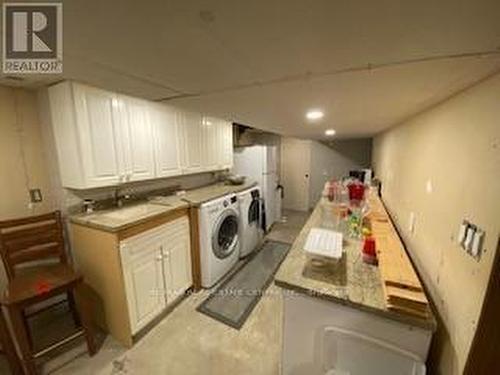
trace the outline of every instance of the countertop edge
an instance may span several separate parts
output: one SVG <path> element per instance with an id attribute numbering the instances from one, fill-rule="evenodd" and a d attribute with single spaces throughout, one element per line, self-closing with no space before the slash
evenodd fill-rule
<path id="1" fill-rule="evenodd" d="M 362 311 L 369 313 L 372 313 L 380 317 L 396 321 L 400 323 L 418 327 L 425 330 L 429 330 L 434 333 L 437 329 L 437 323 L 433 317 L 431 322 L 422 320 L 417 317 L 413 317 L 409 315 L 403 314 L 394 311 L 377 309 L 366 305 L 356 303 L 346 299 L 336 297 L 326 293 L 321 293 L 320 291 L 302 287 L 296 284 L 292 284 L 282 280 L 275 278 L 274 284 L 283 289 L 294 291 L 311 298 L 316 298 L 325 301 L 336 303 Z"/>
<path id="2" fill-rule="evenodd" d="M 177 207 L 142 218 L 138 219 L 122 225 L 118 227 L 111 227 L 103 224 L 99 224 L 74 217 L 70 217 L 70 223 L 110 233 L 118 233 L 122 231 L 155 219 L 160 217 L 165 216 L 177 211 L 182 210 L 188 209 L 191 207 L 187 204 L 184 206 Z"/>
<path id="3" fill-rule="evenodd" d="M 233 191 L 229 191 L 224 193 L 219 193 L 206 198 L 202 200 L 191 200 L 183 196 L 178 196 L 181 200 L 187 203 L 192 207 L 198 207 L 207 202 L 211 200 L 217 199 L 229 194 L 237 194 L 245 190 L 250 189 L 258 185 L 255 181 L 250 184 L 236 185 L 225 185 L 229 188 L 232 188 Z M 194 189 L 190 191 L 197 190 L 198 189 Z M 210 184 L 205 187 L 211 186 Z M 189 190 L 186 194 L 189 194 Z M 203 187 L 199 188 L 202 189 Z"/>

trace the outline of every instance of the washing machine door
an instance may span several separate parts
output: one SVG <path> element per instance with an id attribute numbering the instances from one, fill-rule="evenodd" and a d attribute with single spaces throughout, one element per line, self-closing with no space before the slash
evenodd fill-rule
<path id="1" fill-rule="evenodd" d="M 238 238 L 238 217 L 236 211 L 228 209 L 219 216 L 213 230 L 212 239 L 212 249 L 215 256 L 220 259 L 228 258 L 233 252 L 237 250 Z"/>
<path id="2" fill-rule="evenodd" d="M 248 224 L 257 226 L 259 224 L 260 220 L 260 211 L 261 213 L 260 206 L 260 200 L 256 199 L 253 199 L 249 207 L 248 212 Z"/>

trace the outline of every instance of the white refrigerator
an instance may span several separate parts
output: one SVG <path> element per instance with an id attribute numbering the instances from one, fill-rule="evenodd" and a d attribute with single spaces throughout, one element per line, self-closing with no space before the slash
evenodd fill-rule
<path id="1" fill-rule="evenodd" d="M 238 148 L 234 149 L 234 162 L 233 173 L 247 177 L 247 179 L 255 181 L 260 185 L 265 205 L 266 219 L 266 231 L 269 230 L 270 226 L 281 218 L 281 211 L 280 196 L 281 192 L 278 188 L 279 180 L 278 171 L 277 146 L 257 145 Z"/>

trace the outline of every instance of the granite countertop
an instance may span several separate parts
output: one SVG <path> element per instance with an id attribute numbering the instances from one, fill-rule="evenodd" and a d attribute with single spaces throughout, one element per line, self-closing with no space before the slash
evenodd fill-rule
<path id="1" fill-rule="evenodd" d="M 70 217 L 70 221 L 73 223 L 98 229 L 109 232 L 117 232 L 147 221 L 170 212 L 181 209 L 188 208 L 189 204 L 176 196 L 170 196 L 168 197 L 157 197 L 150 200 L 120 208 L 77 214 Z"/>
<path id="2" fill-rule="evenodd" d="M 237 193 L 257 185 L 257 183 L 253 181 L 248 181 L 241 185 L 229 185 L 221 183 L 210 185 L 204 187 L 188 190 L 185 195 L 182 195 L 181 198 L 192 206 L 198 206 L 206 202 L 211 200 L 216 199 L 225 195 L 233 193 Z"/>
<path id="3" fill-rule="evenodd" d="M 175 210 L 198 206 L 207 201 L 218 198 L 231 193 L 236 193 L 255 186 L 256 182 L 248 182 L 241 185 L 228 185 L 220 183 L 190 190 L 183 195 L 159 196 L 150 198 L 139 203 L 128 205 L 124 207 L 105 210 L 95 211 L 92 213 L 82 213 L 71 216 L 70 221 L 76 224 L 82 225 L 109 232 L 117 232 L 152 219 L 160 215 L 166 214 Z"/>
<path id="4" fill-rule="evenodd" d="M 382 288 L 382 281 L 378 267 L 364 263 L 361 254 L 361 242 L 356 240 L 344 239 L 344 253 L 342 259 L 336 265 L 321 269 L 310 264 L 303 249 L 308 235 L 311 228 L 321 226 L 323 220 L 322 215 L 324 200 L 321 200 L 318 204 L 293 244 L 286 258 L 275 276 L 275 283 L 280 287 L 318 298 L 345 305 L 414 326 L 434 331 L 436 327 L 436 322 L 432 313 L 426 319 L 393 311 L 387 309 Z"/>

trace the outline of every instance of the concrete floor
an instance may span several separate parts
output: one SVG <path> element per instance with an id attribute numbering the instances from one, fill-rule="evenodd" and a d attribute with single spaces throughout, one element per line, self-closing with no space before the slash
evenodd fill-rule
<path id="1" fill-rule="evenodd" d="M 279 374 L 282 342 L 282 300 L 279 287 L 271 285 L 240 330 L 236 330 L 196 311 L 196 307 L 208 296 L 208 290 L 189 296 L 131 349 L 125 349 L 110 336 L 105 337 L 102 347 L 94 357 L 90 358 L 83 343 L 78 343 L 73 347 L 54 358 L 47 361 L 41 366 L 43 374 L 71 375 L 86 374 L 167 374 L 171 375 L 212 374 L 249 374 L 272 375 Z M 301 212 L 287 211 L 283 214 L 288 220 L 275 224 L 267 239 L 292 243 L 310 214 Z M 62 307 L 51 312 L 34 324 L 37 337 L 47 340 L 55 333 L 71 329 L 71 321 L 66 309 Z M 5 361 L 0 361 L 0 374 L 8 373 L 5 366 Z"/>
<path id="2" fill-rule="evenodd" d="M 266 239 L 292 244 L 300 231 L 309 217 L 311 212 L 294 211 L 290 210 L 283 210 L 282 220 L 274 224 L 271 231 L 267 236 Z"/>

